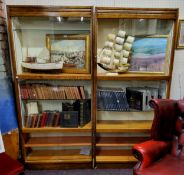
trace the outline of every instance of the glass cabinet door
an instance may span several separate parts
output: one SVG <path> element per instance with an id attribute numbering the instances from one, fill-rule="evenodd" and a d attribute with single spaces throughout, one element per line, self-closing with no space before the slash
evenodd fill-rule
<path id="1" fill-rule="evenodd" d="M 171 53 L 173 35 L 174 25 L 174 20 L 150 19 L 110 19 L 105 19 L 98 19 L 97 39 L 98 65 L 107 70 L 118 71 L 125 70 L 132 73 L 152 73 L 169 74 L 169 69 Z"/>
<path id="2" fill-rule="evenodd" d="M 90 73 L 90 53 L 89 48 L 90 44 L 91 22 L 89 17 L 84 17 L 81 13 L 81 17 L 64 17 L 60 16 L 50 17 L 12 17 L 11 19 L 15 52 L 15 56 L 16 64 L 17 74 L 21 74 L 25 72 L 43 72 L 50 73 L 54 72 L 58 73 L 62 72 L 69 73 Z"/>
<path id="3" fill-rule="evenodd" d="M 7 15 L 9 27 L 12 59 L 13 76 L 14 76 L 20 132 L 22 156 L 26 164 L 34 167 L 40 164 L 49 163 L 49 167 L 60 168 L 66 163 L 72 164 L 76 162 L 75 167 L 83 163 L 91 166 L 93 158 L 91 152 L 93 147 L 92 142 L 92 109 L 92 94 L 93 90 L 92 79 L 92 56 L 91 52 L 92 32 L 92 7 L 65 7 L 27 6 L 7 6 Z"/>
<path id="4" fill-rule="evenodd" d="M 96 74 L 97 78 L 96 87 L 96 101 L 97 105 L 96 112 L 96 141 L 95 148 L 97 166 L 102 163 L 135 163 L 137 161 L 133 155 L 131 150 L 134 145 L 149 139 L 152 122 L 154 115 L 153 111 L 149 104 L 150 100 L 169 97 L 170 86 L 174 51 L 173 48 L 175 41 L 177 17 L 177 10 L 173 11 L 149 9 L 109 8 L 97 7 L 96 12 L 96 43 L 95 47 L 96 59 Z"/>

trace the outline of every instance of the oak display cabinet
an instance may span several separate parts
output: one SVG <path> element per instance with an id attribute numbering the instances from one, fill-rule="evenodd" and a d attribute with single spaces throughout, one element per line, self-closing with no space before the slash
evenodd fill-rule
<path id="1" fill-rule="evenodd" d="M 78 167 L 97 167 L 111 165 L 122 167 L 124 163 L 130 165 L 136 162 L 131 152 L 131 148 L 134 144 L 148 139 L 154 112 L 150 108 L 148 103 L 151 98 L 169 98 L 176 36 L 176 30 L 178 15 L 178 9 L 121 8 L 89 7 L 62 7 L 30 6 L 7 6 L 7 14 L 10 48 L 16 96 L 22 155 L 26 165 L 36 168 L 67 168 L 71 166 Z"/>
<path id="2" fill-rule="evenodd" d="M 8 26 L 10 37 L 11 54 L 12 58 L 13 76 L 15 84 L 16 96 L 22 153 L 26 165 L 38 168 L 64 168 L 71 165 L 76 167 L 79 166 L 92 166 L 92 123 L 91 98 L 93 90 L 92 83 L 93 72 L 91 67 L 92 65 L 92 53 L 90 48 L 92 47 L 92 7 L 59 7 L 29 6 L 7 6 Z"/>
<path id="3" fill-rule="evenodd" d="M 149 100 L 153 98 L 169 98 L 175 45 L 176 37 L 176 30 L 178 15 L 178 9 L 164 9 L 124 8 L 116 8 L 96 7 L 95 12 L 95 53 L 96 57 L 95 76 L 96 80 L 95 83 L 96 91 L 95 96 L 97 109 L 94 117 L 96 129 L 95 136 L 95 148 L 94 150 L 96 166 L 99 167 L 105 164 L 114 164 L 122 166 L 124 164 L 134 164 L 136 160 L 131 153 L 131 149 L 133 145 L 148 139 L 153 117 L 153 112 L 149 106 Z M 127 65 L 128 69 L 125 68 Z"/>

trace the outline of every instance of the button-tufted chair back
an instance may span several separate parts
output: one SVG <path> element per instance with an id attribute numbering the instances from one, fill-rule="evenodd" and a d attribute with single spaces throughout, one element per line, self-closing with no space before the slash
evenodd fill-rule
<path id="1" fill-rule="evenodd" d="M 177 101 L 175 100 L 161 99 L 157 99 L 159 100 L 154 99 L 149 102 L 150 106 L 154 109 L 154 117 L 151 130 L 151 138 L 155 140 L 160 140 L 171 141 L 173 137 L 175 129 L 175 125 L 178 115 L 177 108 Z"/>
<path id="2" fill-rule="evenodd" d="M 176 121 L 175 130 L 175 134 L 173 138 L 172 144 L 172 148 L 171 153 L 176 156 L 177 156 L 182 159 L 184 159 L 184 100 L 181 100 L 177 101 L 177 113 L 178 117 Z"/>

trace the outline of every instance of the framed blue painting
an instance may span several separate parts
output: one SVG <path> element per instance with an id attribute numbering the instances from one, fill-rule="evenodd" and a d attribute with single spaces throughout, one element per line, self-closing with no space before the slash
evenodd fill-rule
<path id="1" fill-rule="evenodd" d="M 132 47 L 131 55 L 129 59 L 130 64 L 130 68 L 129 71 L 138 72 L 144 72 L 149 73 L 147 72 L 158 73 L 165 73 L 166 71 L 166 63 L 168 55 L 168 37 L 166 36 L 153 36 L 151 37 L 136 37 Z"/>

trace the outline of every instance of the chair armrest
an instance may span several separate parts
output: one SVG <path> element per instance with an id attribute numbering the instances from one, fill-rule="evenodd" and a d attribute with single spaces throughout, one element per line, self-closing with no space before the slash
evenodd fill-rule
<path id="1" fill-rule="evenodd" d="M 0 175 L 17 175 L 24 172 L 24 166 L 18 161 L 14 159 L 13 159 L 5 153 L 0 153 Z"/>
<path id="2" fill-rule="evenodd" d="M 139 169 L 143 169 L 147 167 L 153 163 L 155 161 L 159 159 L 167 153 L 169 153 L 168 152 L 170 148 L 170 142 L 162 141 L 161 141 L 150 140 L 139 144 L 136 144 L 132 149 L 133 154 L 139 161 L 136 167 L 134 168 Z"/>

